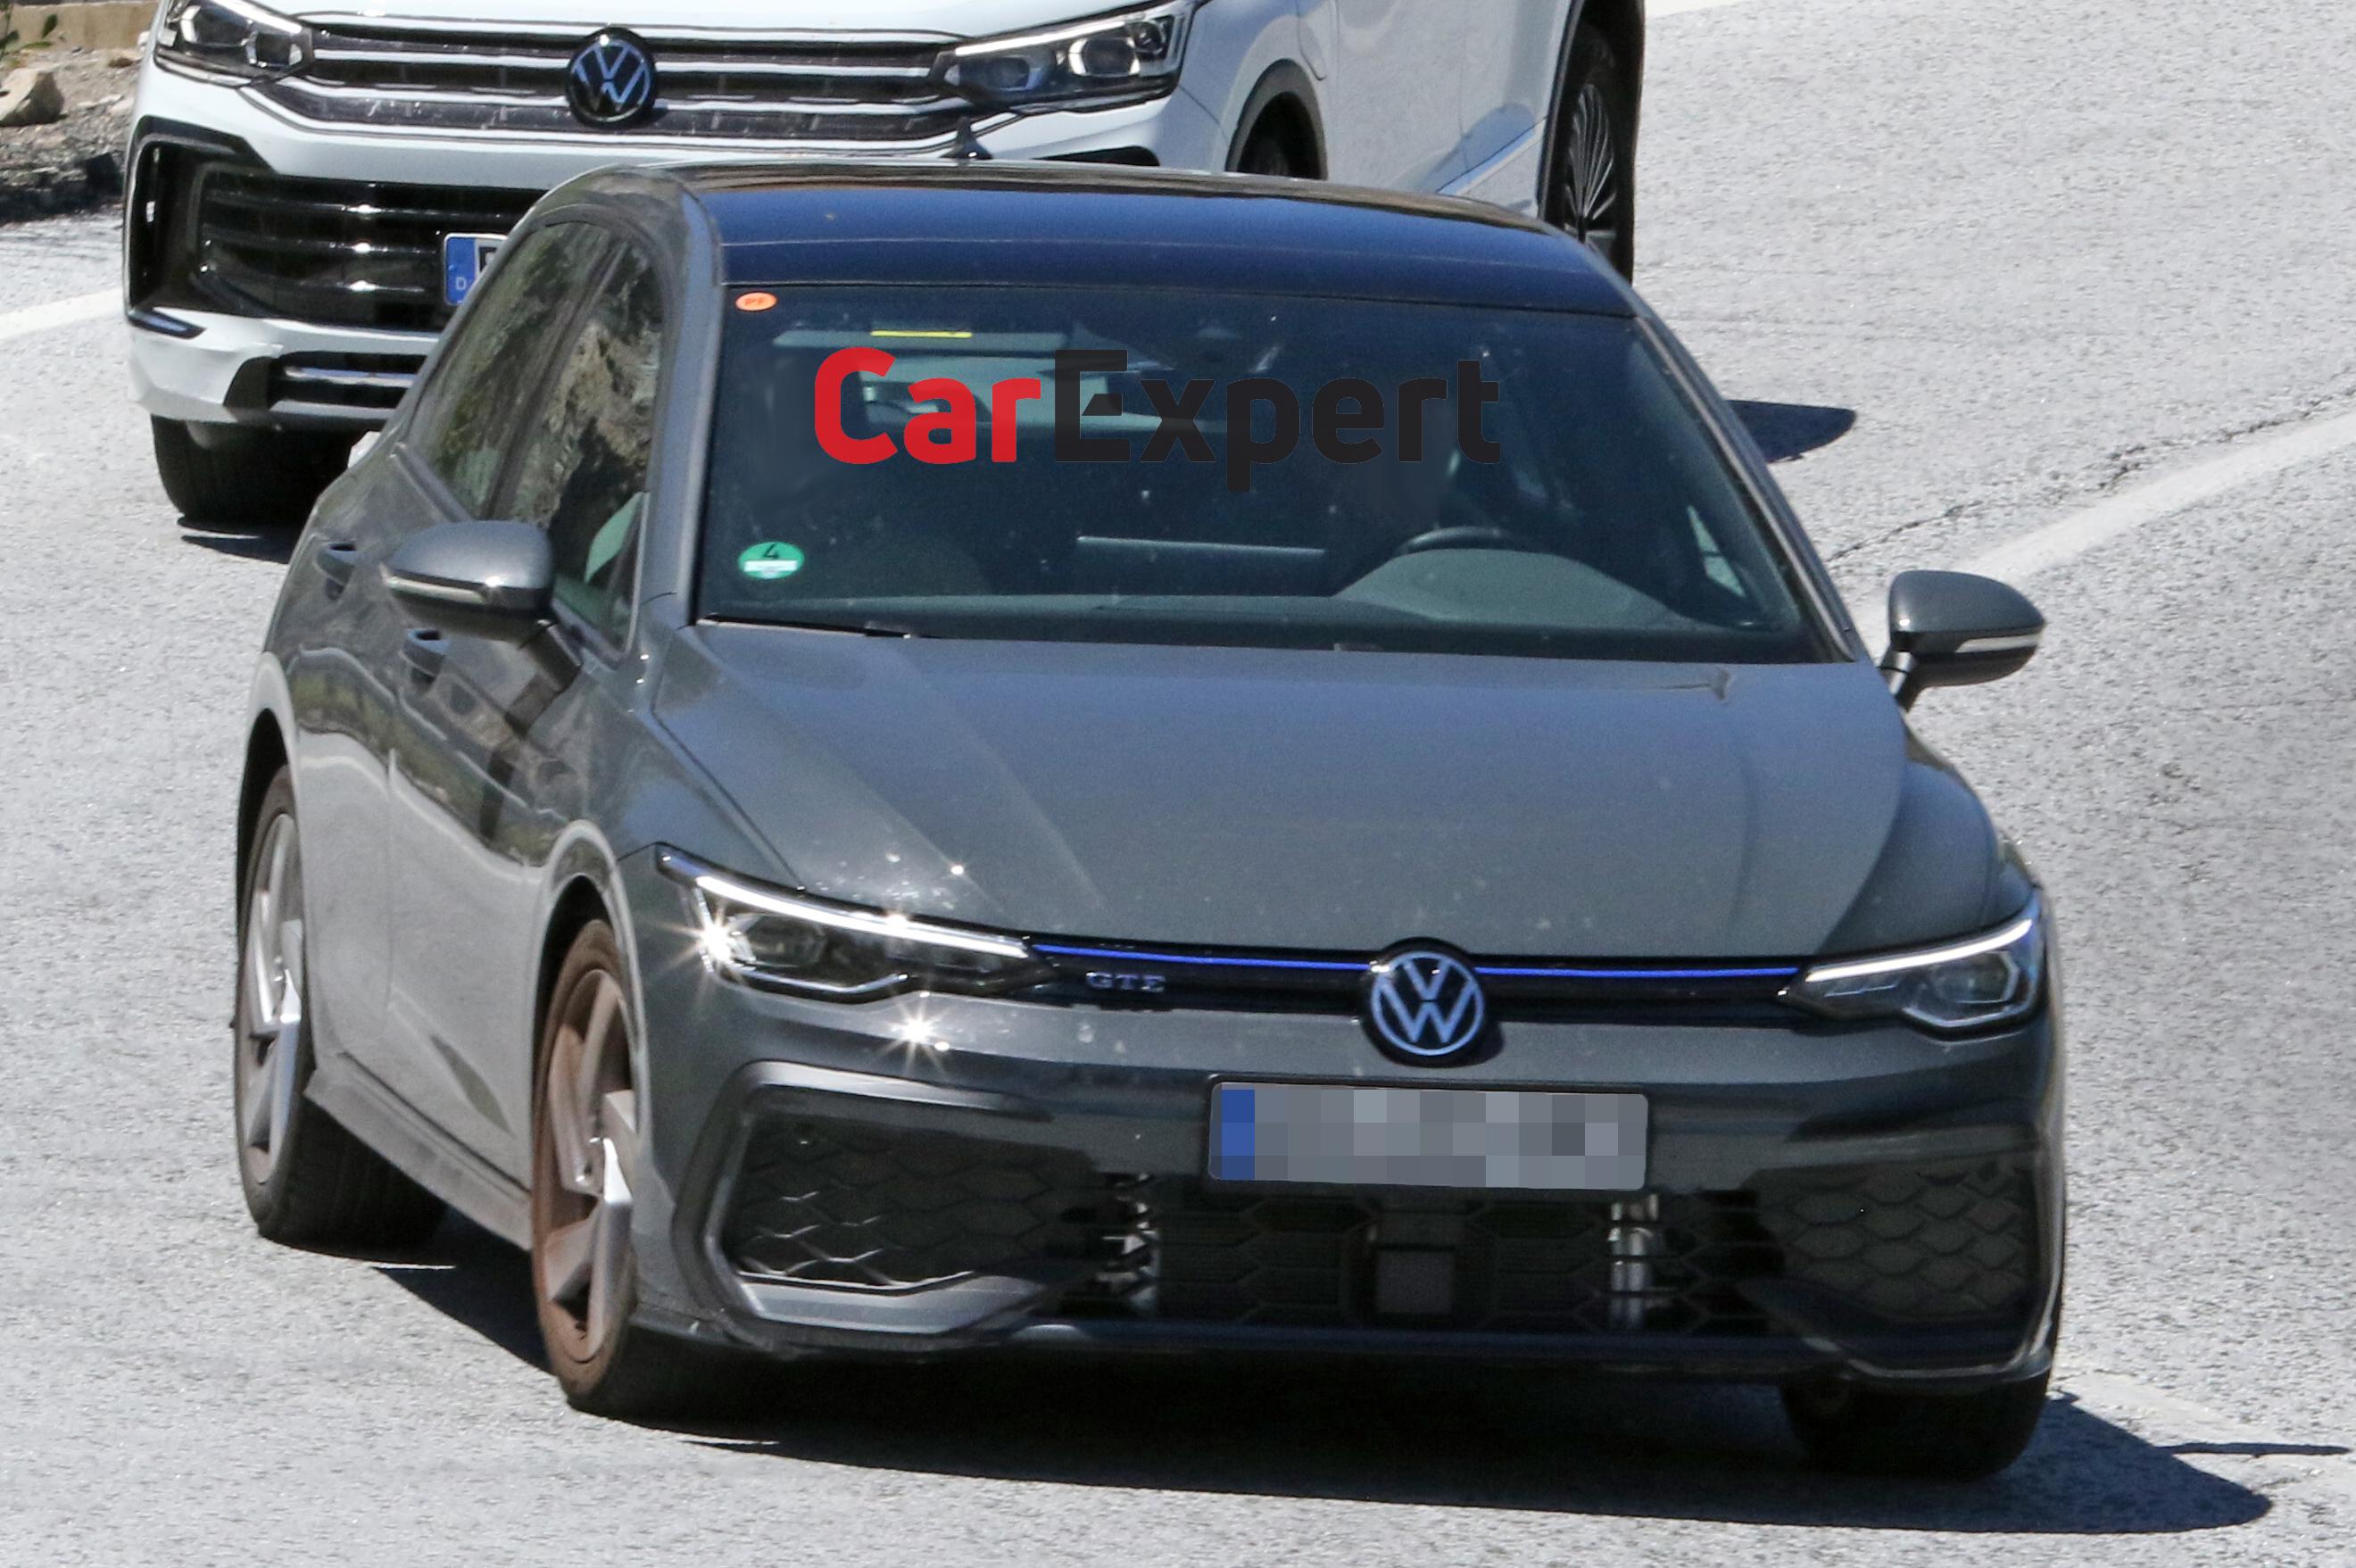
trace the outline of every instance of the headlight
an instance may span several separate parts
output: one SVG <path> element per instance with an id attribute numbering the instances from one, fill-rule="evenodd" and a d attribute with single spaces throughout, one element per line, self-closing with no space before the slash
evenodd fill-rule
<path id="1" fill-rule="evenodd" d="M 2019 917 L 1984 936 L 1942 946 L 1820 964 L 1810 968 L 1783 993 L 1784 1001 L 1837 1018 L 1902 1017 L 1931 1030 L 1946 1033 L 1983 1029 L 2019 1020 L 2036 1009 L 2042 996 L 2047 937 L 2040 901 L 2034 898 Z"/>
<path id="2" fill-rule="evenodd" d="M 716 974 L 747 985 L 840 1001 L 867 1001 L 917 990 L 987 993 L 1038 982 L 1054 974 L 1021 940 L 1001 935 L 816 898 L 755 885 L 667 850 L 660 858 L 661 869 L 686 886 L 702 956 Z"/>
<path id="3" fill-rule="evenodd" d="M 247 81 L 293 72 L 309 62 L 312 35 L 305 26 L 245 0 L 169 0 L 153 33 L 154 48 L 157 62 L 203 75 Z"/>
<path id="4" fill-rule="evenodd" d="M 990 106 L 1020 110 L 1034 108 L 1101 107 L 1162 96 L 1175 86 L 1193 14 L 1205 0 L 1164 0 L 1053 30 L 976 42 L 956 49 L 945 74 L 948 83 L 970 98 Z"/>

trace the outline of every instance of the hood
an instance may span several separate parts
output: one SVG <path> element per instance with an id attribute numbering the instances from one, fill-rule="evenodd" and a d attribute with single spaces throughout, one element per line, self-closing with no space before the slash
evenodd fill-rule
<path id="1" fill-rule="evenodd" d="M 1033 29 L 1097 15 L 1108 7 L 1099 0 L 391 0 L 380 6 L 345 0 L 316 0 L 279 7 L 301 19 L 321 23 L 365 17 L 372 25 L 397 25 L 403 19 L 474 22 L 488 32 L 503 24 L 577 26 L 584 37 L 604 27 L 627 27 L 654 31 L 839 32 L 894 36 L 934 34 L 966 38 Z"/>
<path id="2" fill-rule="evenodd" d="M 1870 905 L 1877 939 L 1931 941 L 1975 926 L 1988 897 L 1997 843 L 1975 797 L 1910 738 L 1878 675 L 1862 664 L 1712 667 L 1234 649 L 884 639 L 782 628 L 705 625 L 682 632 L 664 659 L 656 714 L 776 852 L 781 867 L 739 867 L 830 897 L 1039 934 L 1131 941 L 1369 951 L 1418 937 L 1490 955 L 1674 958 L 1804 956 L 1823 950 L 1855 906 Z M 1863 897 L 1887 860 L 1909 885 L 1905 901 Z M 1889 853 L 1901 822 L 1915 849 Z"/>

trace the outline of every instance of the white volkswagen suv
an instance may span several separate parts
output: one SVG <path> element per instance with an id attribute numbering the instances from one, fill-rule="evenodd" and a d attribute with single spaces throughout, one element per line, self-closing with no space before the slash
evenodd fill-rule
<path id="1" fill-rule="evenodd" d="M 505 231 L 550 188 L 600 165 L 743 153 L 1073 159 L 1244 171 L 1471 195 L 1547 216 L 1630 269 L 1644 0 L 1159 0 L 1108 9 L 1098 0 L 163 0 L 141 77 L 133 139 L 124 277 L 136 394 L 153 417 L 157 463 L 168 497 L 189 517 L 260 523 L 298 521 L 364 432 L 388 414 Z"/>

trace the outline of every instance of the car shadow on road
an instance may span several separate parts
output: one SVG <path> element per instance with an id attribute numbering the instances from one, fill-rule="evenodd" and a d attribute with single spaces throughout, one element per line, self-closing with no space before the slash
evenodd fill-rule
<path id="1" fill-rule="evenodd" d="M 1856 425 L 1855 411 L 1840 407 L 1736 400 L 1730 406 L 1771 464 L 1793 460 L 1827 446 L 1844 436 Z"/>
<path id="2" fill-rule="evenodd" d="M 177 521 L 184 542 L 235 558 L 267 561 L 282 564 L 289 563 L 300 531 L 277 527 L 259 528 L 181 516 Z"/>
<path id="3" fill-rule="evenodd" d="M 2190 1441 L 2163 1447 L 2147 1442 L 2058 1395 L 2029 1453 L 2005 1475 L 1978 1484 L 1934 1486 L 1832 1477 L 1808 1468 L 1789 1435 L 1772 1391 L 1522 1372 L 1376 1370 L 1361 1366 L 1196 1359 L 1083 1362 L 1037 1356 L 1003 1356 L 931 1364 L 828 1361 L 781 1366 L 732 1384 L 727 1402 L 738 1418 L 672 1428 L 682 1441 L 725 1452 L 906 1473 L 1084 1486 L 1789 1525 L 2070 1535 L 2177 1533 L 2243 1525 L 2269 1511 L 2266 1496 L 2184 1462 L 2179 1454 L 2287 1455 L 2329 1452 L 2311 1445 Z M 375 1265 L 402 1289 L 520 1359 L 543 1366 L 524 1254 L 455 1217 L 415 1255 Z"/>
<path id="4" fill-rule="evenodd" d="M 2242 1525 L 2269 1511 L 2265 1495 L 2189 1465 L 2061 1397 L 2052 1401 L 2030 1454 L 2004 1476 L 1979 1484 L 1935 1486 L 1833 1477 L 1808 1468 L 1788 1434 L 1772 1391 L 1521 1374 L 1384 1377 L 1364 1371 L 1211 1363 L 1095 1367 L 1011 1359 L 966 1367 L 823 1366 L 786 1370 L 775 1399 L 791 1418 L 685 1434 L 725 1451 L 896 1471 L 1094 1486 L 1751 1523 L 2068 1535 L 2173 1533 Z"/>
<path id="5" fill-rule="evenodd" d="M 500 1348 L 535 1367 L 545 1367 L 533 1300 L 530 1270 L 526 1253 L 453 1213 L 421 1249 L 402 1258 L 373 1262 L 379 1273 L 419 1300 L 470 1329 Z"/>

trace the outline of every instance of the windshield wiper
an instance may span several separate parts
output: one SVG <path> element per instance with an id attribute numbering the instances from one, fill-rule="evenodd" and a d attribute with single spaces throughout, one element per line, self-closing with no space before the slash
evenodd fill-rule
<path id="1" fill-rule="evenodd" d="M 755 619 L 744 618 L 712 617 L 713 620 L 744 625 L 779 628 L 825 631 L 892 639 L 928 639 L 937 635 L 898 623 L 878 619 L 850 621 Z"/>

